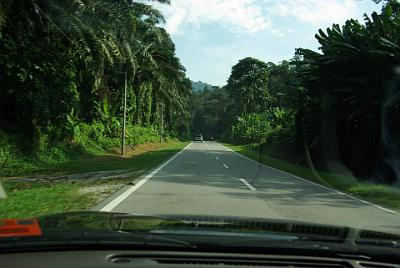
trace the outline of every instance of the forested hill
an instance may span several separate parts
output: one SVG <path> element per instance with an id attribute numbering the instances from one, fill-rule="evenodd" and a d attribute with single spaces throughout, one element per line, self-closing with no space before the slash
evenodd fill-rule
<path id="1" fill-rule="evenodd" d="M 202 91 L 206 88 L 208 89 L 212 89 L 213 86 L 207 83 L 200 81 L 194 82 L 196 81 L 191 81 L 192 87 L 194 91 Z"/>
<path id="2" fill-rule="evenodd" d="M 190 115 L 188 111 L 191 91 L 191 84 L 185 73 L 185 69 L 175 54 L 175 46 L 167 32 L 160 26 L 164 21 L 162 14 L 144 1 L 122 1 L 100 0 L 74 1 L 65 0 L 55 1 L 2 1 L 0 7 L 0 155 L 12 155 L 18 152 L 22 154 L 49 151 L 49 147 L 61 143 L 85 149 L 103 145 L 107 148 L 118 145 L 121 132 L 125 79 L 127 79 L 127 136 L 133 144 L 143 141 L 150 140 L 159 135 L 159 127 L 162 122 L 164 133 L 174 135 L 184 135 L 188 133 L 190 122 Z M 12 157 L 4 157 L 3 161 L 7 161 Z M 170 1 L 159 0 L 160 4 Z M 4 167 L 6 163 L 0 163 Z"/>

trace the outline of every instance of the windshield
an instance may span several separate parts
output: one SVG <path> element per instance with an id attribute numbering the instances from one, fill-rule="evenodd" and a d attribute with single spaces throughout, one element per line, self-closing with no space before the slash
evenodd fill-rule
<path id="1" fill-rule="evenodd" d="M 33 234 L 40 235 L 58 219 L 63 219 L 62 229 L 66 232 L 76 227 L 89 228 L 100 221 L 91 212 L 115 213 L 172 218 L 167 230 L 194 232 L 207 226 L 218 233 L 227 221 L 234 221 L 234 234 L 290 232 L 285 236 L 305 240 L 306 226 L 330 226 L 325 233 L 311 233 L 319 237 L 335 230 L 346 236 L 346 230 L 369 230 L 373 240 L 381 237 L 374 232 L 393 234 L 385 239 L 399 239 L 400 228 L 400 3 L 395 0 L 305 0 L 301 1 L 163 0 L 153 1 L 137 0 L 84 0 L 78 1 L 17 0 L 0 2 L 0 220 L 0 233 L 8 237 L 18 233 L 1 231 L 4 226 L 31 225 Z M 132 228 L 138 230 L 144 218 L 130 219 Z M 72 218 L 59 216 L 70 212 L 81 212 Z M 271 221 L 284 227 L 275 229 L 268 225 Z M 146 231 L 154 226 L 145 220 Z M 294 230 L 291 222 L 299 224 Z"/>

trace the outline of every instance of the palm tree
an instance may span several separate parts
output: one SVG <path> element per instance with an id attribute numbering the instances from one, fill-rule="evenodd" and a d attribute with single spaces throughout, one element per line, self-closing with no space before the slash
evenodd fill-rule
<path id="1" fill-rule="evenodd" d="M 314 125 L 311 136 L 322 137 L 318 129 L 323 129 L 329 122 L 323 122 L 324 114 L 336 114 L 335 122 L 339 152 L 343 157 L 344 162 L 357 176 L 364 177 L 369 176 L 383 156 L 381 152 L 387 150 L 382 145 L 381 138 L 382 114 L 385 100 L 388 96 L 388 82 L 393 80 L 395 67 L 400 63 L 400 29 L 399 25 L 400 13 L 396 12 L 398 4 L 394 6 L 388 4 L 383 10 L 381 14 L 374 13 L 369 17 L 365 16 L 365 26 L 355 20 L 350 20 L 342 27 L 335 25 L 325 31 L 320 30 L 316 37 L 321 45 L 322 54 L 306 50 L 299 50 L 299 54 L 303 59 L 304 68 L 302 74 L 305 87 L 305 100 L 302 110 L 304 121 L 309 121 L 308 125 Z"/>
<path id="2" fill-rule="evenodd" d="M 0 47 L 6 54 L 24 50 L 24 54 L 11 59 L 16 63 L 7 65 L 0 62 L 0 66 L 10 82 L 10 87 L 28 91 L 30 94 L 16 94 L 8 96 L 1 92 L 2 99 L 20 103 L 19 108 L 23 114 L 29 114 L 27 126 L 31 121 L 35 125 L 44 126 L 58 120 L 60 128 L 65 125 L 66 115 L 89 123 L 100 120 L 102 116 L 99 112 L 98 106 L 106 103 L 111 106 L 119 106 L 123 84 L 120 72 L 128 70 L 129 105 L 128 110 L 135 114 L 137 124 L 145 118 L 146 124 L 154 124 L 159 118 L 160 105 L 164 105 L 168 115 L 183 113 L 187 100 L 186 96 L 190 89 L 186 81 L 184 70 L 175 55 L 174 45 L 166 32 L 157 25 L 165 20 L 160 12 L 146 3 L 127 0 L 64 0 L 60 1 L 40 0 L 6 0 L 0 2 L 0 38 L 4 38 L 5 42 L 0 41 Z M 120 111 L 112 107 L 110 116 L 117 116 Z M 20 81 L 18 77 L 26 77 L 28 71 L 32 78 Z M 59 99 L 62 103 L 51 102 L 52 95 Z M 6 46 L 9 42 L 19 47 L 18 49 Z M 170 3 L 166 0 L 159 0 L 160 3 Z M 7 22 L 13 17 L 13 25 Z M 54 74 L 63 79 L 52 78 Z M 60 84 L 48 86 L 49 82 Z M 9 66 L 18 69 L 8 70 Z M 19 60 L 24 55 L 24 62 Z M 40 66 L 40 72 L 35 70 Z M 106 120 L 111 123 L 116 120 Z"/>

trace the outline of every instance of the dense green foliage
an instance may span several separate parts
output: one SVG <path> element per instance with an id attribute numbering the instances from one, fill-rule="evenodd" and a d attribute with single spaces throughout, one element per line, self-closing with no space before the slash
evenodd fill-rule
<path id="1" fill-rule="evenodd" d="M 392 183 L 397 181 L 399 172 L 398 161 L 400 157 L 399 141 L 400 133 L 400 108 L 399 85 L 400 44 L 400 4 L 395 1 L 387 1 L 380 14 L 374 13 L 370 16 L 365 15 L 365 25 L 351 18 L 342 27 L 336 24 L 324 31 L 320 29 L 316 37 L 321 46 L 319 52 L 299 48 L 290 62 L 284 61 L 278 64 L 266 63 L 250 58 L 245 58 L 232 68 L 232 73 L 225 87 L 215 91 L 198 94 L 198 100 L 206 101 L 208 107 L 195 114 L 203 118 L 217 120 L 218 130 L 218 137 L 241 143 L 261 143 L 270 148 L 269 152 L 294 161 L 329 171 L 351 173 L 357 177 Z M 210 120 L 203 120 L 203 128 L 206 132 L 216 124 Z M 230 102 L 222 98 L 226 93 L 230 98 Z"/>
<path id="2" fill-rule="evenodd" d="M 267 64 L 257 59 L 251 58 L 246 58 L 239 61 L 236 65 L 232 67 L 232 73 L 228 80 L 226 87 L 227 91 L 235 104 L 235 112 L 246 115 L 249 113 L 255 113 L 263 111 L 269 102 L 271 97 L 269 93 L 268 86 L 269 69 Z"/>
<path id="3" fill-rule="evenodd" d="M 159 25 L 164 20 L 160 12 L 142 1 L 118 0 L 64 0 L 60 1 L 42 0 L 8 0 L 0 2 L 0 117 L 1 143 L 6 143 L 9 149 L 1 148 L 0 155 L 3 159 L 7 159 L 18 150 L 23 154 L 31 154 L 56 144 L 80 145 L 84 148 L 107 145 L 118 145 L 121 132 L 122 105 L 126 71 L 127 77 L 127 105 L 128 141 L 134 143 L 141 142 L 140 136 L 155 138 L 159 133 L 159 127 L 164 120 L 164 130 L 175 135 L 188 133 L 190 117 L 188 107 L 191 88 L 190 80 L 186 78 L 184 68 L 175 54 L 175 47 L 169 35 Z M 168 3 L 168 0 L 157 0 L 161 3 Z M 9 137 L 16 142 L 7 143 Z M 142 135 L 144 130 L 148 135 Z"/>
<path id="4" fill-rule="evenodd" d="M 230 127 L 232 119 L 231 117 L 232 102 L 225 88 L 213 87 L 212 91 L 207 89 L 203 91 L 193 93 L 192 98 L 191 112 L 193 116 L 192 123 L 192 133 L 203 133 L 207 137 L 220 137 L 224 131 Z"/>
<path id="5" fill-rule="evenodd" d="M 369 17 L 365 16 L 365 26 L 354 20 L 348 20 L 344 26 L 334 25 L 325 32 L 320 30 L 316 37 L 321 45 L 321 54 L 308 50 L 300 49 L 296 52 L 300 57 L 300 76 L 304 84 L 303 101 L 299 107 L 299 129 L 304 129 L 303 134 L 306 144 L 320 157 L 330 161 L 339 159 L 358 176 L 363 177 L 372 176 L 376 179 L 392 182 L 396 180 L 398 169 L 396 162 L 399 157 L 398 141 L 400 122 L 398 115 L 400 111 L 399 101 L 398 66 L 400 62 L 400 19 L 399 4 L 394 2 L 389 4 L 383 9 L 381 14 L 374 13 Z M 333 138 L 332 133 L 336 134 Z"/>

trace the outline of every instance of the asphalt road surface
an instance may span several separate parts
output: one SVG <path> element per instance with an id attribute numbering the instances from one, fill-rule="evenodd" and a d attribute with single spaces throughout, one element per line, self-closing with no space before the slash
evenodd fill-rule
<path id="1" fill-rule="evenodd" d="M 105 211 L 124 212 L 151 215 L 192 215 L 237 216 L 297 220 L 302 221 L 398 232 L 400 228 L 400 215 L 392 211 L 362 201 L 307 181 L 289 174 L 255 162 L 215 142 L 205 142 L 190 144 L 171 160 L 151 173 L 135 185 L 111 198 L 99 209 Z"/>

